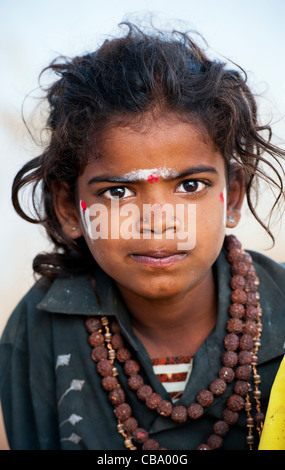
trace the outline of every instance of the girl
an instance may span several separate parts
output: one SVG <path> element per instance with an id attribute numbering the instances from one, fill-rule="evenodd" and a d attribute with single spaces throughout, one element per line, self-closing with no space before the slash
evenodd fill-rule
<path id="1" fill-rule="evenodd" d="M 237 227 L 245 196 L 252 213 L 272 236 L 256 212 L 253 197 L 257 179 L 264 179 L 278 190 L 276 205 L 283 197 L 282 174 L 277 163 L 285 154 L 260 133 L 267 129 L 258 123 L 256 103 L 240 71 L 228 70 L 223 63 L 209 60 L 187 34 L 147 35 L 129 24 L 129 32 L 123 37 L 107 41 L 95 52 L 69 60 L 54 61 L 49 68 L 59 76 L 48 91 L 50 141 L 44 152 L 23 167 L 16 176 L 13 187 L 13 203 L 18 214 L 30 222 L 43 224 L 55 248 L 53 252 L 37 255 L 33 266 L 40 279 L 20 303 L 11 317 L 1 340 L 1 394 L 8 439 L 12 449 L 238 449 L 257 448 L 271 387 L 282 356 L 285 337 L 285 267 L 257 253 L 246 253 L 233 235 L 225 237 L 226 228 Z M 20 190 L 29 184 L 33 185 L 34 219 L 25 213 L 20 202 Z"/>

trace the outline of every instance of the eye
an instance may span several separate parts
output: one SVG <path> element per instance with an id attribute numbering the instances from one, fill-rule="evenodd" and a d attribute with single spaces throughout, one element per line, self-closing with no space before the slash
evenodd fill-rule
<path id="1" fill-rule="evenodd" d="M 179 184 L 179 185 L 177 188 L 176 192 L 193 193 L 197 193 L 202 191 L 202 190 L 206 188 L 207 184 L 201 181 L 197 180 L 186 180 Z"/>
<path id="2" fill-rule="evenodd" d="M 133 191 L 123 186 L 117 186 L 119 187 L 114 187 L 110 188 L 102 193 L 103 196 L 109 199 L 120 199 L 132 196 L 134 195 Z"/>

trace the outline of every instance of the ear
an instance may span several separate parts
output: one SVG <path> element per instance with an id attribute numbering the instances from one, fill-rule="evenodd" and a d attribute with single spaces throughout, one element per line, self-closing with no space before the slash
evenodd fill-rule
<path id="1" fill-rule="evenodd" d="M 72 196 L 70 190 L 69 186 L 65 183 L 56 183 L 53 187 L 53 202 L 56 215 L 61 225 L 63 232 L 72 239 L 76 239 L 82 236 L 82 233 L 79 222 L 78 212 Z"/>
<path id="2" fill-rule="evenodd" d="M 233 166 L 230 172 L 228 187 L 227 202 L 227 222 L 226 226 L 229 228 L 233 228 L 237 226 L 240 220 L 241 216 L 241 210 L 245 195 L 245 176 L 243 170 L 239 167 Z"/>

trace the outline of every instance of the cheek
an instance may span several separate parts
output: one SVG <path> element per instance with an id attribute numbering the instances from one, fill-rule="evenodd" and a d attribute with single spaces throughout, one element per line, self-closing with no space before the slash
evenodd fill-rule
<path id="1" fill-rule="evenodd" d="M 216 196 L 206 203 L 201 205 L 197 207 L 197 229 L 199 230 L 200 234 L 204 234 L 211 237 L 220 237 L 220 234 L 224 234 L 226 225 L 227 204 L 226 201 L 227 197 L 226 194 L 226 190 L 218 192 Z"/>
<path id="2" fill-rule="evenodd" d="M 89 249 L 94 259 L 103 270 L 107 270 L 105 266 L 112 257 L 110 255 L 115 247 L 114 244 L 114 240 L 108 240 L 108 215 L 107 218 L 105 212 L 101 210 L 99 217 L 96 212 L 97 218 L 94 217 L 97 208 L 91 205 L 90 208 L 84 200 L 80 200 L 80 217 L 83 234 Z"/>
<path id="3" fill-rule="evenodd" d="M 116 272 L 121 270 L 121 259 L 118 255 L 121 251 L 119 241 L 113 240 L 106 240 L 100 239 L 96 240 L 92 240 L 88 237 L 86 240 L 87 244 L 92 255 L 97 264 L 108 274 L 112 277 L 116 276 Z"/>

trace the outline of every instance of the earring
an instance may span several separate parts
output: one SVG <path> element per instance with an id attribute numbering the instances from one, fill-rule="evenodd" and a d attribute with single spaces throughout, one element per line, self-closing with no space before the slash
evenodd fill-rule
<path id="1" fill-rule="evenodd" d="M 232 216 L 228 216 L 227 218 L 229 223 L 234 223 L 235 221 L 233 217 Z"/>

